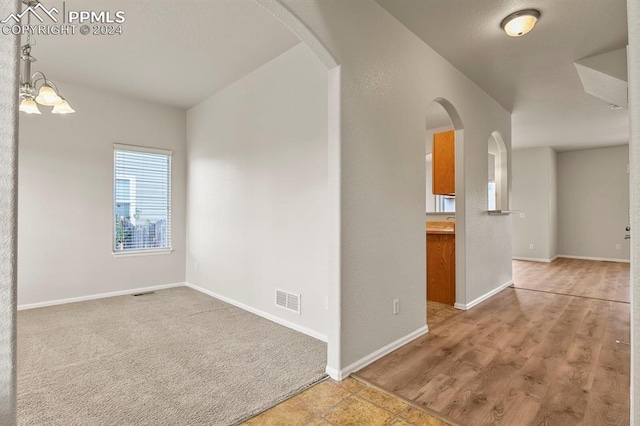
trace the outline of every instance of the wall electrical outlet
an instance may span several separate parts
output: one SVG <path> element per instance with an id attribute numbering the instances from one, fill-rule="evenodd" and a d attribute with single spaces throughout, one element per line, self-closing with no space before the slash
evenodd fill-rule
<path id="1" fill-rule="evenodd" d="M 197 270 L 198 268 L 198 263 L 196 262 L 194 262 L 194 270 Z"/>
<path id="2" fill-rule="evenodd" d="M 530 249 L 534 249 L 534 244 L 530 244 L 529 247 Z"/>
<path id="3" fill-rule="evenodd" d="M 526 213 L 524 212 L 522 212 L 519 214 L 520 218 L 526 218 Z"/>
<path id="4" fill-rule="evenodd" d="M 616 250 L 621 250 L 621 245 L 620 244 L 616 244 Z"/>
<path id="5" fill-rule="evenodd" d="M 400 300 L 398 299 L 394 299 L 393 302 L 393 314 L 396 315 L 400 312 Z"/>

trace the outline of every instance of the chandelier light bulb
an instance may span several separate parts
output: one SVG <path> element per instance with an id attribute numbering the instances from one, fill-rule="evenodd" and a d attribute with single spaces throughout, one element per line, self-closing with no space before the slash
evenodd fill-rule
<path id="1" fill-rule="evenodd" d="M 52 111 L 50 112 L 53 114 L 71 114 L 75 112 L 75 111 L 64 98 L 61 98 L 61 102 L 53 107 Z"/>
<path id="2" fill-rule="evenodd" d="M 47 106 L 53 106 L 57 105 L 62 102 L 62 99 L 56 92 L 53 88 L 45 83 L 42 85 L 36 98 L 36 102 L 42 105 Z"/>
<path id="3" fill-rule="evenodd" d="M 41 113 L 38 108 L 37 104 L 34 100 L 29 98 L 26 98 L 22 100 L 20 104 L 19 111 L 24 112 L 28 114 L 35 114 L 40 115 Z"/>
<path id="4" fill-rule="evenodd" d="M 30 31 L 27 35 L 26 44 L 22 45 L 20 57 L 22 64 L 20 72 L 20 79 L 21 83 L 18 88 L 18 94 L 20 101 L 19 111 L 29 114 L 41 114 L 38 105 L 49 106 L 54 107 L 52 113 L 57 114 L 69 114 L 75 112 L 64 98 L 60 96 L 57 86 L 40 71 L 32 72 L 32 64 L 36 62 L 36 58 L 31 55 L 32 45 L 32 39 Z M 34 10 L 42 6 L 38 0 L 22 0 L 23 5 L 22 10 L 19 14 L 12 17 L 18 22 L 26 15 L 26 21 L 28 27 L 30 24 L 32 14 L 40 18 Z M 44 8 L 45 12 L 50 13 Z"/>

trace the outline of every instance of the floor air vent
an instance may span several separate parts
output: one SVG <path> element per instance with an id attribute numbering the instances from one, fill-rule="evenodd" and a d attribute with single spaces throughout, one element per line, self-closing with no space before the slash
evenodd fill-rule
<path id="1" fill-rule="evenodd" d="M 150 295 L 156 293 L 153 291 L 148 291 L 150 292 L 147 292 L 135 293 L 131 295 L 135 297 L 139 296 L 143 296 Z"/>
<path id="2" fill-rule="evenodd" d="M 276 299 L 275 301 L 276 305 L 284 309 L 300 314 L 301 303 L 301 295 L 288 292 L 280 289 L 276 289 Z"/>

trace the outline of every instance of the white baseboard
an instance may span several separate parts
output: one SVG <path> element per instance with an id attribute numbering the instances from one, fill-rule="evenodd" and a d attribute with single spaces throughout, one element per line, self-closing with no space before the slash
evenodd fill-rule
<path id="1" fill-rule="evenodd" d="M 328 336 L 319 332 L 283 319 L 274 315 L 221 295 L 209 290 L 187 282 L 184 285 L 190 288 L 217 299 L 247 311 L 271 321 L 283 326 L 294 330 L 324 342 L 328 342 Z"/>
<path id="2" fill-rule="evenodd" d="M 346 378 L 351 374 L 363 368 L 415 339 L 428 333 L 428 326 L 426 325 L 411 333 L 381 348 L 340 370 L 329 367 L 326 368 L 326 372 L 333 380 L 341 381 Z"/>
<path id="3" fill-rule="evenodd" d="M 186 284 L 181 282 L 180 283 L 176 283 L 153 286 L 119 291 L 69 298 L 35 303 L 18 305 L 16 310 L 25 310 L 58 305 L 106 298 L 133 294 L 138 293 L 154 291 L 184 286 Z"/>
<path id="4" fill-rule="evenodd" d="M 512 257 L 513 260 L 529 261 L 538 262 L 550 263 L 556 260 L 559 256 L 554 256 L 554 257 L 550 259 L 540 258 L 519 257 Z"/>
<path id="5" fill-rule="evenodd" d="M 327 366 L 325 371 L 328 376 L 337 381 L 342 381 L 344 378 L 340 370 Z"/>
<path id="6" fill-rule="evenodd" d="M 472 308 L 480 303 L 493 296 L 507 287 L 513 284 L 513 279 L 507 282 L 490 291 L 470 302 L 466 304 L 459 303 L 455 303 L 454 306 L 457 309 L 464 310 L 468 310 Z"/>
<path id="7" fill-rule="evenodd" d="M 626 263 L 630 263 L 629 259 L 604 258 L 596 257 L 579 256 L 567 255 L 560 255 L 556 257 L 562 258 L 575 259 L 583 260 L 602 261 L 609 262 Z"/>

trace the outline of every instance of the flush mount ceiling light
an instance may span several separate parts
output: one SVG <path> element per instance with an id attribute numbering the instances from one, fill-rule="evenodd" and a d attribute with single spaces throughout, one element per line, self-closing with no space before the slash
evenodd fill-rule
<path id="1" fill-rule="evenodd" d="M 19 110 L 28 114 L 41 114 L 38 105 L 53 107 L 52 114 L 69 114 L 75 112 L 64 98 L 60 94 L 56 85 L 41 72 L 31 73 L 31 64 L 37 60 L 31 55 L 32 41 L 30 32 L 27 32 L 27 43 L 21 47 L 21 59 L 23 63 L 19 91 L 19 96 L 21 100 Z M 31 9 L 40 3 L 37 1 L 24 2 Z M 30 21 L 31 13 L 27 13 L 27 26 L 30 26 Z"/>
<path id="2" fill-rule="evenodd" d="M 540 11 L 533 9 L 524 9 L 511 14 L 502 20 L 501 27 L 505 32 L 508 35 L 512 37 L 519 37 L 525 35 L 533 29 L 540 17 Z"/>

